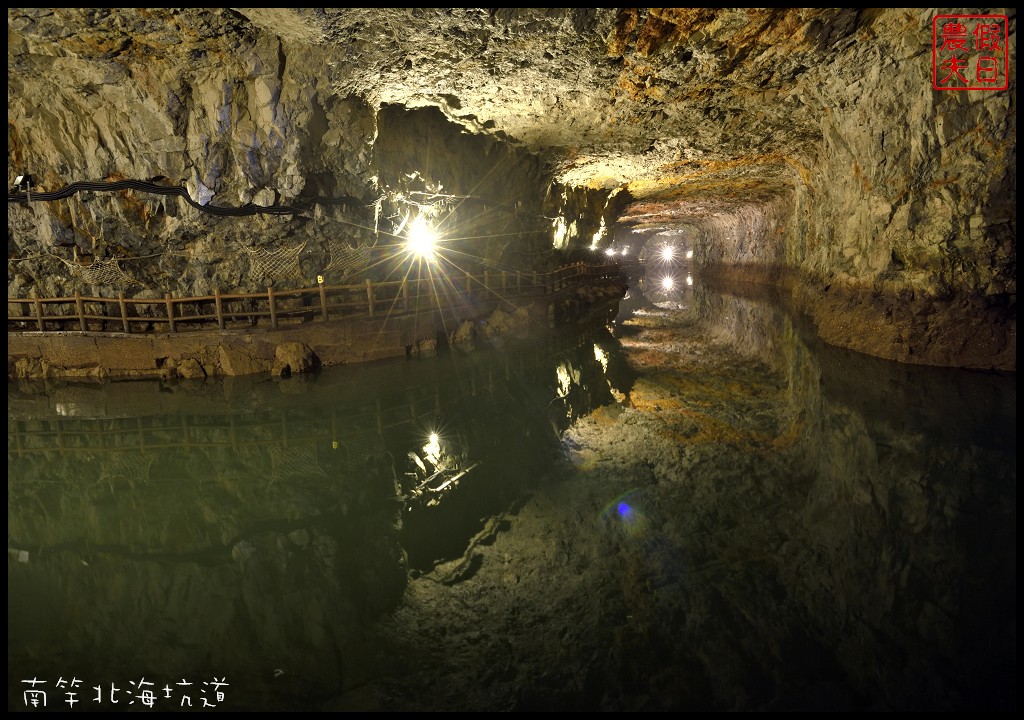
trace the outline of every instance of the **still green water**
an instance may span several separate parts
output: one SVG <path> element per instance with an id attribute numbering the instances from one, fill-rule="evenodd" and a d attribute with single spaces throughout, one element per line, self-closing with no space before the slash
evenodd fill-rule
<path id="1" fill-rule="evenodd" d="M 630 381 L 612 326 L 563 331 L 558 337 L 418 360 L 339 368 L 285 380 L 234 378 L 201 382 L 35 383 L 8 384 L 9 711 L 79 711 L 308 708 L 343 693 L 347 669 L 375 642 L 375 628 L 398 605 L 409 580 L 461 555 L 486 522 L 549 481 L 565 454 L 561 436 L 578 419 L 615 400 L 613 390 Z M 623 300 L 623 316 L 652 300 L 681 312 L 707 311 L 715 328 L 749 350 L 770 355 L 790 384 L 813 374 L 814 397 L 800 402 L 842 409 L 844 428 L 818 427 L 831 440 L 806 444 L 829 456 L 806 459 L 822 476 L 855 473 L 857 447 L 865 442 L 895 475 L 928 480 L 944 492 L 916 520 L 885 531 L 909 535 L 931 525 L 931 515 L 951 517 L 949 537 L 927 537 L 934 564 L 953 559 L 967 574 L 935 572 L 936 578 L 956 577 L 957 587 L 933 588 L 919 578 L 902 579 L 905 593 L 934 593 L 937 616 L 954 607 L 979 647 L 964 648 L 963 661 L 986 657 L 985 678 L 970 681 L 964 703 L 1001 709 L 1015 697 L 1015 551 L 1015 376 L 900 366 L 800 341 L 799 353 L 774 354 L 775 328 L 760 321 L 764 303 L 697 292 L 687 286 Z M 893 647 L 892 663 L 921 663 L 925 677 L 957 657 L 903 657 L 907 646 Z M 851 575 L 874 573 L 870 555 L 849 554 Z M 914 692 L 908 709 L 932 709 Z M 866 499 L 868 506 L 899 501 L 895 497 Z"/>

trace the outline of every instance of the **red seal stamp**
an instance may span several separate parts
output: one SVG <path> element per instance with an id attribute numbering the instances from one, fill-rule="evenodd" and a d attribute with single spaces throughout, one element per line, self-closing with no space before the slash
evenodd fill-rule
<path id="1" fill-rule="evenodd" d="M 1009 60 L 1008 35 L 1008 21 L 1006 15 L 976 15 L 953 14 L 934 16 L 933 21 L 932 73 L 934 88 L 938 90 L 1003 90 L 1008 88 Z"/>

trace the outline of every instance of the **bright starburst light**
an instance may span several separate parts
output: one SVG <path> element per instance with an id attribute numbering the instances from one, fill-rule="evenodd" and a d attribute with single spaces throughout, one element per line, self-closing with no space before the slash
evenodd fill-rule
<path id="1" fill-rule="evenodd" d="M 434 231 L 427 222 L 424 216 L 420 215 L 410 223 L 406 243 L 407 250 L 416 258 L 429 261 L 434 259 L 437 245 L 437 237 Z"/>

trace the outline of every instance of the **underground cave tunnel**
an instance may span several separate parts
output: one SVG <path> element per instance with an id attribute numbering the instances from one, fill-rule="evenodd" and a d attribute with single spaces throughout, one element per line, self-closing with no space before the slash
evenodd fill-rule
<path id="1" fill-rule="evenodd" d="M 475 8 L 52 9 L 9 9 L 9 710 L 454 711 L 1014 711 L 1015 705 L 1015 12 L 998 8 L 955 17 L 941 9 Z M 945 72 L 964 28 L 963 81 Z"/>

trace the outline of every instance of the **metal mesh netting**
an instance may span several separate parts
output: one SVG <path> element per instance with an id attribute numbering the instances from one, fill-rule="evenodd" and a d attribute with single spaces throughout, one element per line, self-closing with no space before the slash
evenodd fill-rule
<path id="1" fill-rule="evenodd" d="M 372 248 L 365 246 L 361 246 L 354 248 L 345 243 L 332 240 L 329 243 L 331 260 L 325 269 L 328 272 L 337 272 L 343 277 L 351 276 L 365 269 L 370 263 L 372 252 Z"/>
<path id="2" fill-rule="evenodd" d="M 300 445 L 290 445 L 286 447 L 274 446 L 270 448 L 272 480 L 276 482 L 293 478 L 299 479 L 318 478 L 326 477 L 326 472 L 319 463 L 316 444 L 311 442 Z"/>
<path id="3" fill-rule="evenodd" d="M 279 280 L 298 279 L 303 277 L 299 263 L 299 256 L 307 244 L 304 242 L 296 247 L 277 250 L 268 250 L 264 248 L 256 248 L 244 247 L 251 260 L 253 271 L 252 276 L 272 280 Z"/>
<path id="4" fill-rule="evenodd" d="M 100 286 L 114 286 L 143 285 L 140 281 L 123 271 L 116 259 L 96 261 L 87 265 L 58 258 L 70 269 L 72 277 L 87 285 Z"/>
<path id="5" fill-rule="evenodd" d="M 372 463 L 389 454 L 383 439 L 377 432 L 371 433 L 362 433 L 347 436 L 345 440 L 336 441 L 339 448 L 345 452 L 349 463 L 356 464 Z"/>
<path id="6" fill-rule="evenodd" d="M 109 459 L 102 463 L 100 479 L 104 482 L 121 481 L 133 482 L 138 481 L 148 481 L 150 477 L 150 470 L 155 458 L 151 457 L 133 453 L 118 453 L 112 455 Z"/>

